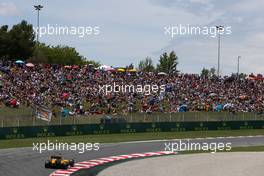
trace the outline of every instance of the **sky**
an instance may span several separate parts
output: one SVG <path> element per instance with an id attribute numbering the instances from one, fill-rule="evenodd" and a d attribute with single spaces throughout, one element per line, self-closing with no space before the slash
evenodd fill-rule
<path id="1" fill-rule="evenodd" d="M 165 28 L 182 25 L 187 26 L 209 27 L 219 25 L 230 26 L 232 33 L 228 35 L 221 35 L 221 47 L 220 58 L 221 67 L 220 71 L 222 75 L 233 73 L 237 72 L 237 57 L 241 55 L 240 64 L 240 71 L 246 73 L 260 73 L 264 74 L 264 61 L 263 57 L 264 45 L 264 1 L 262 0 L 153 0 L 77 0 L 0 0 L 0 25 L 7 25 L 11 26 L 25 20 L 36 27 L 37 21 L 37 13 L 34 9 L 33 5 L 41 4 L 45 7 L 40 11 L 40 26 L 90 27 L 99 27 L 99 35 L 92 34 L 81 37 L 77 35 L 44 35 L 40 38 L 40 42 L 44 42 L 51 45 L 68 45 L 76 48 L 79 53 L 89 59 L 100 61 L 100 63 L 112 66 L 125 66 L 131 63 L 137 66 L 140 60 L 148 56 L 152 58 L 155 64 L 158 64 L 159 57 L 162 53 L 174 50 L 179 59 L 178 69 L 182 72 L 187 73 L 200 73 L 203 67 L 208 68 L 214 67 L 217 68 L 217 58 L 218 38 L 207 35 L 177 35 L 173 37 L 165 34 Z"/>

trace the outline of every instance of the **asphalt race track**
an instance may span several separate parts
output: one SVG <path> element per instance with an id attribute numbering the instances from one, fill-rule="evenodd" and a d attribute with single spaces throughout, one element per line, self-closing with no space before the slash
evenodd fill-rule
<path id="1" fill-rule="evenodd" d="M 97 176 L 251 176 L 263 176 L 263 172 L 264 152 L 223 152 L 214 154 L 208 153 L 185 155 L 174 155 L 159 157 L 149 158 L 141 160 L 135 160 L 129 161 L 119 164 L 112 166 L 101 171 Z"/>
<path id="2" fill-rule="evenodd" d="M 110 144 L 100 144 L 100 151 L 86 152 L 80 155 L 78 152 L 66 151 L 46 151 L 40 154 L 38 151 L 33 151 L 32 147 L 26 148 L 8 149 L 4 149 L 0 150 L 0 175 L 7 176 L 12 176 L 16 175 L 21 176 L 47 176 L 55 170 L 44 168 L 44 162 L 48 159 L 50 155 L 56 155 L 61 154 L 67 159 L 73 159 L 77 162 L 93 159 L 96 159 L 102 157 L 106 157 L 116 155 L 120 155 L 124 154 L 148 152 L 161 151 L 165 149 L 165 141 L 159 141 L 137 142 L 122 143 Z M 246 137 L 235 137 L 219 138 L 197 139 L 193 139 L 192 142 L 209 142 L 207 143 L 218 142 L 227 143 L 232 142 L 232 147 L 245 146 L 257 146 L 264 145 L 264 136 L 250 136 Z"/>

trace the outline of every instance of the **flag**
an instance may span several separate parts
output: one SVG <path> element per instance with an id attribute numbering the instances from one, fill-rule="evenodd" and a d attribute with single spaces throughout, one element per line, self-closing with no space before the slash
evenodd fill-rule
<path id="1" fill-rule="evenodd" d="M 50 122 L 51 121 L 52 113 L 50 110 L 43 108 L 37 108 L 36 111 L 36 117 L 39 119 Z"/>

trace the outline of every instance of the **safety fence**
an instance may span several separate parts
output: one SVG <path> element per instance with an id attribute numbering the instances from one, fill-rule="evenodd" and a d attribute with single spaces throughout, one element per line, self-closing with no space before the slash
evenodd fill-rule
<path id="1" fill-rule="evenodd" d="M 224 130 L 232 130 L 255 129 L 264 129 L 264 121 L 260 120 L 252 121 L 212 121 L 190 122 L 166 122 L 134 123 L 127 123 L 93 124 L 64 125 L 37 126 L 17 127 L 8 127 L 0 128 L 0 139 L 17 139 L 24 138 L 45 137 L 68 136 L 80 135 L 101 134 L 127 133 L 152 132 L 164 132 L 197 131 Z"/>
<path id="2" fill-rule="evenodd" d="M 109 117 L 115 119 L 120 118 L 124 119 L 128 123 L 151 123 L 156 122 L 154 123 L 165 122 L 183 122 L 196 121 L 200 122 L 207 121 L 207 122 L 214 121 L 249 121 L 264 120 L 264 114 L 259 114 L 251 112 L 240 112 L 236 113 L 226 112 L 178 112 L 174 113 L 131 113 L 124 115 L 125 114 L 107 115 L 80 115 L 65 117 L 57 116 L 53 116 L 50 121 L 45 121 L 40 119 L 35 116 L 25 116 L 9 117 L 4 115 L 0 116 L 0 128 L 7 127 L 11 127 L 34 126 L 40 126 L 63 125 L 68 125 L 89 124 L 100 124 L 102 118 Z"/>

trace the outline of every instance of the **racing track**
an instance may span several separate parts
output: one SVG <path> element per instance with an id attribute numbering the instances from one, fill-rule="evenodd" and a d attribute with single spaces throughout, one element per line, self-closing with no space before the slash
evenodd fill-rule
<path id="1" fill-rule="evenodd" d="M 164 150 L 165 145 L 164 144 L 165 141 L 159 140 L 160 141 L 137 142 L 120 143 L 112 144 L 100 144 L 100 151 L 86 152 L 83 154 L 78 154 L 78 152 L 62 151 L 63 152 L 54 151 L 50 152 L 46 151 L 40 154 L 39 152 L 32 150 L 32 147 L 26 148 L 8 149 L 4 149 L 0 150 L 0 175 L 8 176 L 12 176 L 16 175 L 21 176 L 47 176 L 55 170 L 53 170 L 44 168 L 44 163 L 47 158 L 51 155 L 61 154 L 67 159 L 75 159 L 76 162 L 105 157 L 116 155 L 120 155 L 133 153 L 152 152 Z M 264 145 L 264 136 L 248 136 L 246 137 L 237 137 L 215 138 L 197 139 L 193 139 L 192 142 L 221 142 L 225 143 L 230 142 L 232 143 L 232 147 L 247 146 L 255 146 Z M 167 141 L 172 141 L 171 139 Z"/>

